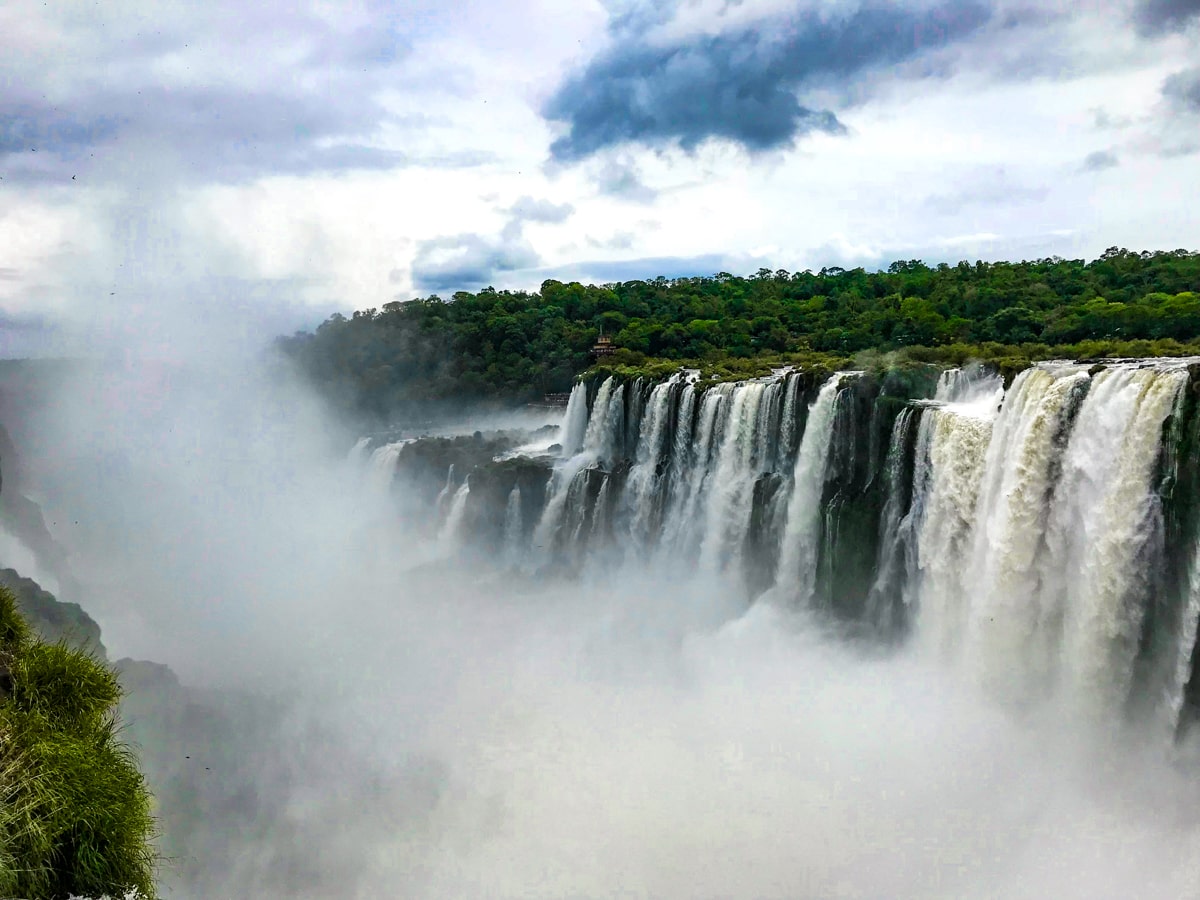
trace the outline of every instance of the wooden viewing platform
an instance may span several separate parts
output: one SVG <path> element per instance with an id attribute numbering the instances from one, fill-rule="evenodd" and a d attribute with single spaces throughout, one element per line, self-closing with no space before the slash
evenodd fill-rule
<path id="1" fill-rule="evenodd" d="M 613 345 L 611 338 L 601 333 L 598 338 L 591 351 L 591 355 L 597 358 L 614 354 L 616 349 Z"/>

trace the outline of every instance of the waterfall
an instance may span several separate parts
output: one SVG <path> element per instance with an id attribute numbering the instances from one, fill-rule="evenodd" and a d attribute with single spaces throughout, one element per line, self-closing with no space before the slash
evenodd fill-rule
<path id="1" fill-rule="evenodd" d="M 800 390 L 801 378 L 792 375 L 784 380 L 782 407 L 776 444 L 776 468 L 782 472 L 792 462 L 798 436 L 798 411 L 800 404 Z"/>
<path id="2" fill-rule="evenodd" d="M 584 455 L 580 454 L 556 466 L 552 473 L 547 492 L 546 502 L 533 534 L 534 557 L 544 562 L 551 560 L 559 548 L 560 538 L 572 498 L 578 503 L 586 481 L 587 466 L 590 462 Z"/>
<path id="3" fill-rule="evenodd" d="M 818 386 L 800 372 L 711 385 L 684 373 L 660 381 L 605 379 L 593 392 L 576 385 L 561 428 L 562 455 L 550 465 L 527 450 L 495 461 L 495 466 L 529 465 L 546 472 L 546 481 L 481 480 L 466 524 L 471 478 L 459 484 L 450 466 L 436 503 L 441 544 L 456 548 L 467 534 L 491 534 L 489 547 L 506 561 L 579 573 L 589 566 L 651 565 L 674 575 L 730 576 L 726 589 L 831 614 L 949 666 L 1005 704 L 1056 703 L 1091 720 L 1119 719 L 1136 698 L 1171 727 L 1200 718 L 1200 676 L 1195 671 L 1200 623 L 1200 516 L 1190 511 L 1199 474 L 1200 404 L 1188 389 L 1192 360 L 1039 363 L 1018 374 L 1006 391 L 1000 376 L 979 366 L 943 371 L 837 373 Z M 387 488 L 404 442 L 381 447 L 370 456 L 371 477 Z"/>
<path id="4" fill-rule="evenodd" d="M 917 572 L 910 572 L 910 597 L 916 597 L 921 640 L 940 657 L 951 658 L 960 650 L 966 618 L 966 590 L 965 569 L 975 522 L 977 502 L 987 448 L 992 435 L 992 412 L 970 407 L 928 409 L 921 419 L 915 452 L 913 516 L 920 519 L 912 523 L 917 532 Z"/>
<path id="5" fill-rule="evenodd" d="M 1195 653 L 1200 623 L 1200 543 L 1198 541 L 1190 563 L 1187 592 L 1176 630 L 1176 640 L 1166 697 L 1167 715 L 1167 727 L 1173 731 L 1179 727 L 1187 688 L 1195 663 Z"/>
<path id="6" fill-rule="evenodd" d="M 369 475 L 368 480 L 376 494 L 383 495 L 390 490 L 394 477 L 397 463 L 404 448 L 410 441 L 403 440 L 397 442 L 384 445 L 376 449 L 371 455 L 369 462 Z"/>
<path id="7" fill-rule="evenodd" d="M 439 522 L 444 522 L 446 513 L 446 503 L 450 499 L 454 486 L 455 467 L 452 463 L 448 469 L 446 479 L 442 488 L 438 494 L 435 503 L 435 519 Z"/>
<path id="8" fill-rule="evenodd" d="M 1183 370 L 1112 369 L 1100 374 L 1081 411 L 1079 435 L 1086 424 L 1103 430 L 1103 442 L 1107 443 L 1107 476 L 1103 483 L 1089 487 L 1088 511 L 1078 525 L 1089 539 L 1078 555 L 1083 565 L 1067 591 L 1064 658 L 1068 687 L 1080 707 L 1094 714 L 1103 714 L 1125 700 L 1131 680 L 1151 577 L 1143 553 L 1159 531 L 1159 506 L 1150 486 L 1163 426 L 1187 377 Z M 1071 447 L 1068 455 L 1077 466 L 1084 463 Z M 1092 448 L 1099 443 L 1100 434 L 1089 432 Z M 1109 407 L 1097 415 L 1087 415 L 1103 406 Z"/>
<path id="9" fill-rule="evenodd" d="M 579 383 L 572 388 L 560 432 L 561 455 L 565 457 L 573 456 L 582 450 L 588 424 L 587 391 L 586 385 Z"/>
<path id="10" fill-rule="evenodd" d="M 371 441 L 371 437 L 368 436 L 359 438 L 348 454 L 348 461 L 353 466 L 360 467 L 364 466 L 367 460 L 367 450 Z"/>
<path id="11" fill-rule="evenodd" d="M 801 441 L 793 473 L 779 566 L 775 583 L 777 595 L 804 604 L 811 601 L 815 584 L 822 515 L 820 505 L 824 484 L 834 420 L 836 398 L 843 379 L 849 375 L 837 374 L 825 382 L 809 410 L 807 425 Z"/>
<path id="12" fill-rule="evenodd" d="M 596 395 L 590 415 L 586 411 L 586 387 L 581 384 L 573 388 L 565 424 L 572 433 L 563 447 L 564 459 L 555 467 L 548 486 L 546 502 L 533 534 L 535 557 L 548 562 L 561 547 L 564 531 L 573 538 L 581 533 L 586 515 L 588 469 L 598 462 L 611 460 L 617 455 L 624 437 L 624 403 L 625 385 L 619 384 L 610 376 L 603 381 Z M 579 428 L 578 419 L 585 414 L 587 418 L 578 452 L 571 453 Z"/>
<path id="13" fill-rule="evenodd" d="M 513 487 L 508 496 L 506 503 L 503 536 L 504 557 L 511 563 L 518 561 L 521 555 L 523 543 L 523 522 L 521 504 L 521 493 L 519 484 Z"/>
<path id="14" fill-rule="evenodd" d="M 611 375 L 602 384 L 597 394 L 591 415 L 588 422 L 583 443 L 583 452 L 597 459 L 608 460 L 613 459 L 620 447 L 624 434 L 624 401 L 626 385 L 616 383 Z"/>
<path id="15" fill-rule="evenodd" d="M 933 399 L 938 402 L 950 404 L 960 403 L 975 404 L 985 400 L 994 400 L 998 404 L 1004 393 L 1004 383 L 1000 375 L 977 364 L 963 368 L 947 369 L 940 374 Z"/>
<path id="16" fill-rule="evenodd" d="M 709 479 L 713 449 L 720 432 L 721 418 L 728 391 L 724 384 L 706 391 L 701 400 L 694 440 L 686 453 L 688 463 L 678 475 L 677 490 L 673 493 L 668 507 L 667 524 L 663 538 L 664 549 L 673 554 L 675 559 L 690 561 L 698 555 L 698 545 L 703 532 L 698 524 L 699 512 L 704 499 L 706 485 Z"/>
<path id="17" fill-rule="evenodd" d="M 972 388 L 975 403 L 931 407 L 922 420 L 915 461 L 913 507 L 924 519 L 918 542 L 919 581 L 916 591 L 921 641 L 942 657 L 958 659 L 972 677 L 1001 700 L 1022 703 L 1053 694 L 1081 713 L 1101 718 L 1122 707 L 1130 692 L 1163 533 L 1155 477 L 1164 423 L 1175 407 L 1188 374 L 1182 366 L 1121 364 L 1092 371 L 1074 364 L 1043 364 L 1020 373 L 993 419 L 988 391 Z M 1191 659 L 1196 630 L 1185 609 L 1175 657 Z M 1186 663 L 1174 662 L 1173 692 L 1181 696 Z M 921 476 L 923 453 L 928 453 L 929 476 Z"/>
<path id="18" fill-rule="evenodd" d="M 438 542 L 446 548 L 451 549 L 459 545 L 462 539 L 462 531 L 470 488 L 470 480 L 469 476 L 455 492 L 449 506 L 449 510 L 438 537 Z"/>
<path id="19" fill-rule="evenodd" d="M 1049 653 L 1057 644 L 1055 609 L 1040 597 L 1037 555 L 1042 544 L 1049 508 L 1049 501 L 1069 419 L 1070 399 L 1087 378 L 1086 372 L 1072 368 L 1057 370 L 1038 368 L 1023 371 L 1015 383 L 995 424 L 993 438 L 987 452 L 969 571 L 972 599 L 968 606 L 967 652 L 972 658 L 974 673 L 994 690 L 1016 698 L 1048 684 L 1052 662 Z"/>
<path id="20" fill-rule="evenodd" d="M 733 386 L 728 392 L 729 410 L 725 420 L 712 487 L 708 492 L 703 539 L 700 550 L 701 567 L 710 570 L 722 570 L 739 551 L 750 521 L 750 504 L 756 471 L 755 451 L 761 400 L 767 387 L 761 383 L 749 383 Z"/>
<path id="21" fill-rule="evenodd" d="M 659 508 L 659 497 L 662 475 L 660 468 L 667 449 L 671 397 L 678 378 L 674 377 L 655 386 L 651 392 L 646 406 L 645 421 L 641 426 L 634 464 L 629 473 L 624 492 L 624 502 L 630 522 L 629 529 L 635 548 L 645 550 L 653 539 L 654 517 Z"/>
<path id="22" fill-rule="evenodd" d="M 915 551 L 913 521 L 909 516 L 915 471 L 910 458 L 924 410 L 920 407 L 908 406 L 900 412 L 893 425 L 885 463 L 887 497 L 881 517 L 879 549 L 875 577 L 867 600 L 868 620 L 882 631 L 893 631 L 900 626 L 900 609 L 904 606 L 904 590 L 908 565 Z"/>

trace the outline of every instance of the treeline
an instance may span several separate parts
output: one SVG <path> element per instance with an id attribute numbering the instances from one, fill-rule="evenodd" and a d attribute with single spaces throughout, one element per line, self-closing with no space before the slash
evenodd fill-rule
<path id="1" fill-rule="evenodd" d="M 590 349 L 603 331 L 619 350 L 615 361 L 630 367 L 666 360 L 746 368 L 745 359 L 848 358 L 859 352 L 920 348 L 981 347 L 981 356 L 1046 356 L 1044 349 L 1075 345 L 1108 346 L 1131 341 L 1137 354 L 1178 353 L 1200 337 L 1200 252 L 1134 252 L 1114 247 L 1092 262 L 1054 258 L 1029 261 L 928 266 L 919 260 L 899 261 L 878 272 L 835 267 L 795 273 L 762 269 L 749 278 L 723 273 L 710 277 L 647 280 L 594 286 L 546 280 L 538 293 L 501 291 L 457 292 L 449 301 L 434 296 L 330 318 L 314 332 L 281 339 L 280 346 L 317 383 L 363 411 L 379 416 L 450 399 L 520 401 L 563 390 L 591 364 Z"/>

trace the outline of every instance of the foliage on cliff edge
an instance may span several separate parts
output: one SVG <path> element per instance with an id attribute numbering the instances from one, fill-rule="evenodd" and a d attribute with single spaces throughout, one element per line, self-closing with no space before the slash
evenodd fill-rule
<path id="1" fill-rule="evenodd" d="M 115 674 L 95 656 L 60 643 L 48 643 L 35 639 L 19 613 L 11 590 L 0 588 L 0 896 L 25 898 L 122 897 L 132 892 L 144 898 L 153 897 L 155 860 L 150 796 L 131 751 L 119 740 L 116 706 L 121 694 Z"/>

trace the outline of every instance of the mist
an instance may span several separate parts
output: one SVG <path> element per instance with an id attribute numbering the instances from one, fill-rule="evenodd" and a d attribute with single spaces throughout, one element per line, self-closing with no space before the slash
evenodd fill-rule
<path id="1" fill-rule="evenodd" d="M 914 642 L 896 651 L 847 636 L 818 617 L 764 601 L 748 606 L 740 586 L 722 577 L 680 578 L 641 562 L 591 566 L 578 575 L 521 572 L 444 549 L 397 485 L 387 492 L 349 454 L 357 433 L 276 364 L 261 360 L 217 369 L 137 363 L 82 368 L 59 381 L 15 430 L 49 526 L 69 552 L 81 604 L 100 622 L 110 655 L 167 663 L 184 686 L 132 688 L 126 707 L 174 854 L 163 869 L 163 889 L 171 897 L 252 896 L 327 897 L 1180 897 L 1200 892 L 1200 782 L 1195 778 L 1196 750 L 1120 724 L 1078 720 L 1050 704 L 1000 705 Z"/>

